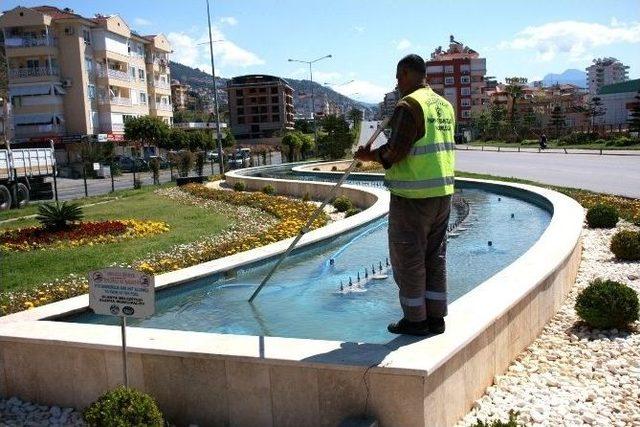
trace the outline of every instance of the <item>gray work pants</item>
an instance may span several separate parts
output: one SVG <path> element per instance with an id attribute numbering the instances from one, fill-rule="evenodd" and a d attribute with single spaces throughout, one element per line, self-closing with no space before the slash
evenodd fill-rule
<path id="1" fill-rule="evenodd" d="M 391 194 L 388 232 L 391 265 L 393 269 L 393 276 L 399 288 L 400 301 L 405 318 L 410 321 L 424 321 L 427 315 L 431 317 L 445 317 L 447 312 L 446 247 L 447 229 L 451 206 L 451 196 L 417 199 L 404 198 Z"/>

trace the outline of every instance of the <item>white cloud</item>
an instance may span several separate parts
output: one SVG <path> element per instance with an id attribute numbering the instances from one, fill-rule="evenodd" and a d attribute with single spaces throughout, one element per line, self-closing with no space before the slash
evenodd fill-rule
<path id="1" fill-rule="evenodd" d="M 353 29 L 358 33 L 363 33 L 365 31 L 365 27 L 363 26 L 355 26 Z"/>
<path id="2" fill-rule="evenodd" d="M 553 60 L 557 55 L 566 55 L 570 61 L 584 61 L 592 56 L 590 50 L 597 47 L 620 43 L 640 43 L 640 22 L 623 23 L 614 18 L 608 26 L 603 24 L 573 21 L 564 21 L 552 22 L 538 26 L 530 26 L 519 32 L 514 40 L 498 43 L 498 49 L 527 50 L 536 50 L 537 61 L 546 62 Z"/>
<path id="3" fill-rule="evenodd" d="M 220 24 L 226 24 L 230 26 L 234 26 L 238 24 L 238 20 L 234 17 L 230 16 L 232 17 L 221 17 L 219 20 Z"/>
<path id="4" fill-rule="evenodd" d="M 408 39 L 404 38 L 397 42 L 396 47 L 397 50 L 400 51 L 406 50 L 410 48 L 412 45 L 412 44 Z"/>
<path id="5" fill-rule="evenodd" d="M 167 36 L 172 45 L 173 52 L 172 59 L 180 63 L 193 67 L 198 67 L 210 73 L 211 69 L 209 59 L 209 42 L 208 32 L 204 31 L 199 37 L 195 37 L 184 32 L 171 32 Z M 213 51 L 217 66 L 228 67 L 226 66 L 245 67 L 264 64 L 266 62 L 256 54 L 245 49 L 228 40 L 218 28 L 214 27 L 212 31 L 213 40 L 221 40 L 223 41 L 213 43 Z"/>
<path id="6" fill-rule="evenodd" d="M 322 84 L 325 82 L 332 83 L 336 83 L 338 79 L 342 78 L 342 74 L 338 72 L 332 72 L 314 71 L 313 73 L 314 81 L 316 81 Z"/>
<path id="7" fill-rule="evenodd" d="M 355 80 L 347 85 L 337 86 L 333 90 L 342 94 L 364 102 L 375 103 L 381 102 L 386 92 L 390 91 L 390 89 L 381 86 L 365 80 Z"/>
<path id="8" fill-rule="evenodd" d="M 137 18 L 134 19 L 134 25 L 142 27 L 149 26 L 153 25 L 152 24 L 152 22 L 146 19 L 137 17 L 139 18 Z"/>

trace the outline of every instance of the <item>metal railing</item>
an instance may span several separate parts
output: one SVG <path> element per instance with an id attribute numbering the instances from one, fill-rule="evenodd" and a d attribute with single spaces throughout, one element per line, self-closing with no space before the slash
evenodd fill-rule
<path id="1" fill-rule="evenodd" d="M 111 97 L 106 97 L 102 96 L 104 97 L 99 97 L 99 103 L 102 104 L 120 105 L 123 106 L 131 106 L 132 102 L 130 98 L 121 97 L 117 96 Z"/>
<path id="2" fill-rule="evenodd" d="M 57 46 L 57 38 L 53 37 L 8 37 L 5 41 L 5 47 L 8 48 L 38 47 L 39 46 Z"/>
<path id="3" fill-rule="evenodd" d="M 104 124 L 100 127 L 101 131 L 102 132 L 106 133 L 115 132 L 120 132 L 124 131 L 124 124 L 120 123 L 113 123 L 111 124 Z"/>
<path id="4" fill-rule="evenodd" d="M 98 77 L 105 78 L 111 78 L 124 81 L 131 81 L 131 76 L 127 72 L 119 70 L 111 69 L 110 68 L 106 69 L 103 67 L 97 68 Z"/>
<path id="5" fill-rule="evenodd" d="M 167 111 L 172 111 L 172 106 L 171 104 L 161 103 L 155 103 L 155 108 L 156 110 Z"/>
<path id="6" fill-rule="evenodd" d="M 63 125 L 45 124 L 32 125 L 19 125 L 15 126 L 15 136 L 28 136 L 32 135 L 41 134 L 64 133 L 65 129 Z"/>
<path id="7" fill-rule="evenodd" d="M 157 88 L 170 90 L 170 84 L 167 82 L 166 81 L 154 80 L 153 86 Z"/>
<path id="8" fill-rule="evenodd" d="M 32 67 L 30 68 L 14 68 L 9 70 L 9 78 L 24 78 L 44 76 L 59 76 L 59 71 L 58 67 Z"/>

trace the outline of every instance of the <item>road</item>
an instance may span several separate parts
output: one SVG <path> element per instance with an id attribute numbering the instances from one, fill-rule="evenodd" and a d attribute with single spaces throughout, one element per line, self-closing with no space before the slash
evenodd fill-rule
<path id="1" fill-rule="evenodd" d="M 85 197 L 84 183 L 82 179 L 57 178 L 59 200 L 71 200 Z M 92 196 L 106 194 L 112 190 L 110 177 L 105 179 L 87 179 L 88 196 Z M 116 190 L 133 188 L 133 178 L 132 173 L 125 173 L 120 176 L 114 177 L 114 186 Z M 137 177 L 142 180 L 144 186 L 153 184 L 153 180 L 151 172 L 137 173 Z M 170 170 L 162 170 L 160 174 L 160 182 L 165 183 L 170 181 Z M 281 163 L 281 157 L 279 152 L 273 152 L 271 159 L 274 165 Z M 205 174 L 211 174 L 211 163 L 206 163 L 204 169 Z M 254 156 L 254 164 L 262 164 L 262 158 L 259 159 Z M 219 173 L 219 168 L 217 164 L 214 164 L 214 174 Z M 174 177 L 178 174 L 174 167 L 173 171 Z M 47 181 L 53 181 L 50 177 Z M 269 156 L 266 161 L 269 162 Z"/>
<path id="2" fill-rule="evenodd" d="M 489 152 L 457 150 L 456 155 L 456 169 L 461 171 L 487 174 L 506 177 L 516 177 L 535 181 L 547 184 L 578 188 L 636 198 L 640 198 L 640 156 L 628 156 L 606 155 L 539 153 L 495 152 Z"/>
<path id="3" fill-rule="evenodd" d="M 507 152 L 459 150 L 456 153 L 456 170 L 467 172 L 480 173 L 506 177 L 514 177 L 531 180 L 547 184 L 585 189 L 593 191 L 615 194 L 629 197 L 640 198 L 640 156 L 610 155 L 522 152 Z M 363 145 L 374 132 L 378 122 L 363 122 L 359 145 Z M 378 147 L 387 141 L 382 133 L 376 140 L 374 147 Z"/>

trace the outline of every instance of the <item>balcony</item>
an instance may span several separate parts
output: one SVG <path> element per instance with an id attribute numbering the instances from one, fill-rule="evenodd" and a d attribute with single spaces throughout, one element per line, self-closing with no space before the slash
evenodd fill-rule
<path id="1" fill-rule="evenodd" d="M 171 104 L 163 103 L 156 103 L 155 105 L 155 109 L 161 111 L 172 111 L 172 106 Z"/>
<path id="2" fill-rule="evenodd" d="M 131 106 L 132 102 L 130 98 L 127 98 L 118 96 L 114 96 L 112 97 L 99 97 L 99 104 L 106 105 Z"/>
<path id="3" fill-rule="evenodd" d="M 155 80 L 153 84 L 154 87 L 157 88 L 161 89 L 170 90 L 170 85 L 169 83 L 165 81 Z"/>
<path id="4" fill-rule="evenodd" d="M 112 123 L 110 124 L 103 124 L 100 128 L 101 132 L 106 133 L 120 132 L 124 132 L 124 124 L 122 123 Z"/>
<path id="5" fill-rule="evenodd" d="M 131 76 L 127 72 L 113 69 L 109 68 L 105 69 L 104 67 L 97 68 L 97 73 L 98 77 L 102 78 L 106 78 L 124 81 L 131 81 Z"/>
<path id="6" fill-rule="evenodd" d="M 5 47 L 9 49 L 16 48 L 34 47 L 43 46 L 57 46 L 57 38 L 52 37 L 46 38 L 48 37 L 8 37 L 5 41 Z"/>
<path id="7" fill-rule="evenodd" d="M 15 135 L 18 137 L 25 137 L 46 134 L 61 134 L 65 132 L 65 129 L 63 125 L 47 124 L 36 124 L 32 125 L 19 125 L 15 126 Z"/>
<path id="8" fill-rule="evenodd" d="M 33 67 L 31 68 L 13 68 L 9 70 L 9 77 L 14 79 L 19 78 L 26 78 L 46 76 L 59 76 L 59 71 L 58 67 Z"/>

